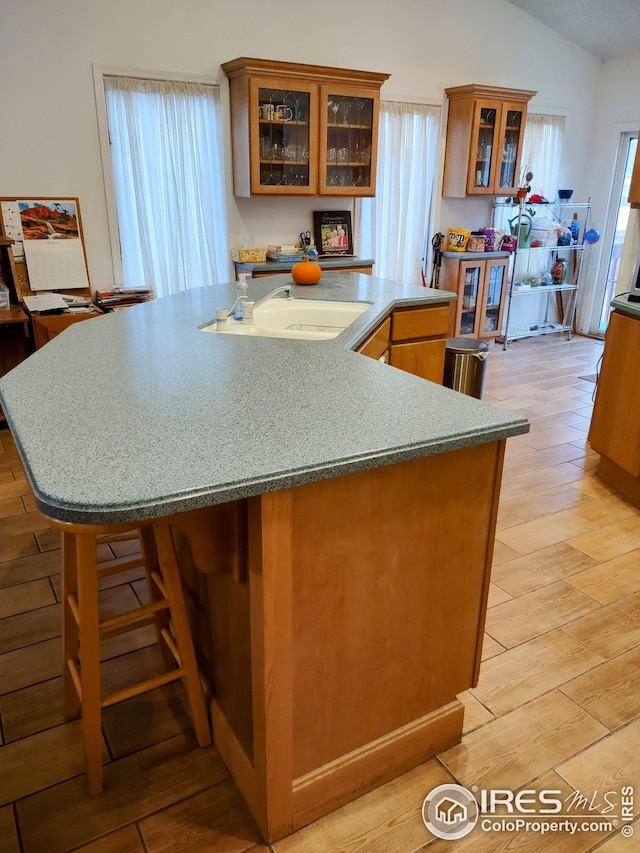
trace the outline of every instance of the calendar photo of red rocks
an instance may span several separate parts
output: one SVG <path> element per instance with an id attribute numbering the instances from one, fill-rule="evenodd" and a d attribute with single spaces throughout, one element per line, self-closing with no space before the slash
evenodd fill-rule
<path id="1" fill-rule="evenodd" d="M 76 201 L 44 201 L 19 201 L 19 207 L 24 239 L 29 240 L 79 239 L 79 232 Z"/>

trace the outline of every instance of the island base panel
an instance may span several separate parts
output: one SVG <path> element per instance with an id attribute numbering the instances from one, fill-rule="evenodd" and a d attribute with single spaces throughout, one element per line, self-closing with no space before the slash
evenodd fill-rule
<path id="1" fill-rule="evenodd" d="M 212 724 L 215 744 L 267 842 L 272 843 L 326 815 L 443 752 L 461 741 L 465 706 L 456 699 L 446 706 L 388 735 L 304 776 L 293 779 L 290 792 L 281 799 L 282 811 L 279 822 L 275 824 L 268 816 L 273 806 L 271 792 L 262 783 L 250 758 L 215 700 L 211 704 Z"/>
<path id="2" fill-rule="evenodd" d="M 640 478 L 634 476 L 623 468 L 618 465 L 606 456 L 601 456 L 597 472 L 598 477 L 611 486 L 625 498 L 638 507 L 640 507 Z"/>
<path id="3" fill-rule="evenodd" d="M 245 551 L 248 571 L 202 574 L 195 560 L 183 573 L 198 626 L 192 629 L 207 680 L 213 687 L 212 716 L 215 742 L 268 843 L 276 840 L 408 770 L 461 741 L 463 709 L 455 696 L 476 684 L 479 670 L 504 446 L 499 441 L 299 486 L 238 502 L 238 515 L 247 519 Z"/>

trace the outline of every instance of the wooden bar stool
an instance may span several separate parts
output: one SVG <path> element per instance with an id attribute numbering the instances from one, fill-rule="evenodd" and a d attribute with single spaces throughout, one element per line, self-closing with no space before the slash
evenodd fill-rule
<path id="1" fill-rule="evenodd" d="M 82 525 L 48 520 L 62 532 L 62 567 L 64 690 L 65 713 L 68 719 L 81 714 L 87 793 L 94 796 L 103 790 L 101 709 L 179 679 L 184 682 L 197 740 L 201 747 L 207 747 L 212 741 L 209 721 L 190 631 L 170 527 L 168 523 L 156 522 L 143 525 Z M 154 623 L 167 672 L 103 697 L 101 693 L 100 668 L 100 641 Z M 101 577 L 125 571 L 144 564 L 150 600 L 148 604 L 100 621 L 98 605 L 98 582 Z M 143 556 L 120 562 L 114 567 L 97 565 L 97 548 L 100 543 L 139 536 Z"/>

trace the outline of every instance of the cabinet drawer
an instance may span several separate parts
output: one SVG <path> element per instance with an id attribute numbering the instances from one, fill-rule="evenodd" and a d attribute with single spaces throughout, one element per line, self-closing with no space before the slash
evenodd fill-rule
<path id="1" fill-rule="evenodd" d="M 410 343 L 395 344 L 391 347 L 390 362 L 392 366 L 441 385 L 444 371 L 446 340 L 419 341 Z"/>
<path id="2" fill-rule="evenodd" d="M 390 340 L 391 319 L 387 318 L 358 348 L 357 352 L 371 358 L 378 359 L 388 349 Z"/>
<path id="3" fill-rule="evenodd" d="M 398 309 L 393 312 L 392 319 L 392 341 L 403 341 L 436 336 L 446 336 L 448 327 L 449 315 L 449 304 L 443 306 L 419 308 Z"/>

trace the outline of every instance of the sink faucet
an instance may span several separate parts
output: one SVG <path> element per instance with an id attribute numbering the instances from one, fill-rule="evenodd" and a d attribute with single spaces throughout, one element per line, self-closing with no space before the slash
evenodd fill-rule
<path id="1" fill-rule="evenodd" d="M 291 286 L 285 285 L 275 289 L 256 303 L 250 301 L 246 295 L 239 295 L 229 309 L 217 309 L 216 316 L 217 321 L 223 322 L 233 317 L 238 320 L 247 319 L 252 319 L 255 308 L 281 293 L 286 294 L 287 298 L 292 299 Z"/>
<path id="2" fill-rule="evenodd" d="M 237 310 L 246 303 L 253 304 L 249 302 L 247 295 L 242 295 L 237 298 L 229 309 L 217 309 L 216 315 L 216 319 L 220 321 L 226 320 L 234 316 L 238 319 L 242 317 L 242 313 Z"/>
<path id="3" fill-rule="evenodd" d="M 275 297 L 281 293 L 286 294 L 286 298 L 290 299 L 294 298 L 292 294 L 291 288 L 290 284 L 276 288 L 264 297 L 257 302 L 253 308 L 256 308 L 267 301 Z"/>

